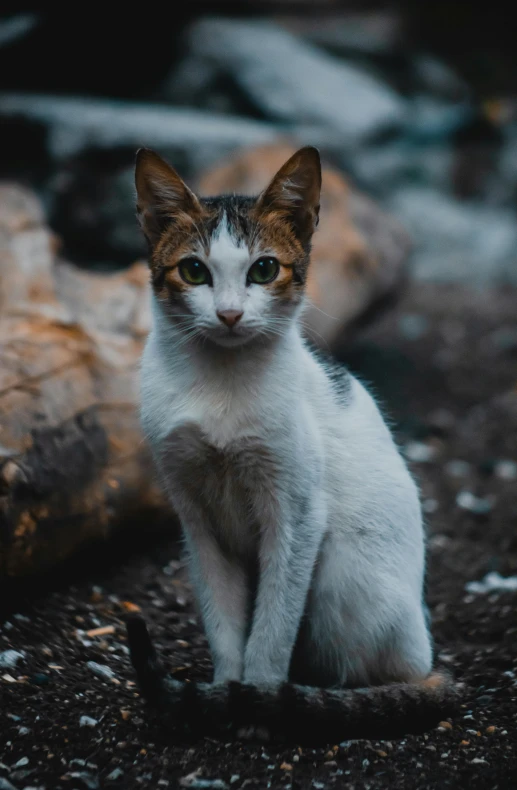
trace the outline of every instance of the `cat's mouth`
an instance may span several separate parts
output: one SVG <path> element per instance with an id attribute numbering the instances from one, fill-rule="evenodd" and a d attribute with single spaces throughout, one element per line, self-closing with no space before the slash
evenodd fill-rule
<path id="1" fill-rule="evenodd" d="M 217 345 L 227 348 L 234 348 L 246 344 L 252 340 L 257 334 L 254 330 L 240 326 L 231 328 L 216 328 L 211 330 L 205 331 L 205 337 Z"/>

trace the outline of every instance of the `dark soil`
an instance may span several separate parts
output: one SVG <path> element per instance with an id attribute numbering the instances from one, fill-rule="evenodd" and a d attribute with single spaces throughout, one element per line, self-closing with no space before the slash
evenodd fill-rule
<path id="1" fill-rule="evenodd" d="M 427 734 L 388 741 L 352 741 L 316 749 L 205 740 L 194 742 L 164 730 L 145 707 L 135 687 L 122 622 L 129 603 L 142 608 L 161 652 L 176 678 L 209 679 L 210 660 L 178 558 L 178 544 L 173 541 L 115 559 L 99 552 L 84 559 L 71 586 L 56 578 L 53 587 L 22 596 L 12 591 L 2 602 L 6 614 L 0 629 L 0 652 L 12 649 L 25 653 L 15 668 L 0 668 L 0 788 L 149 788 L 188 786 L 179 780 L 196 771 L 193 787 L 396 788 L 511 788 L 517 783 L 517 641 L 516 592 L 469 593 L 464 585 L 494 570 L 507 577 L 517 574 L 517 480 L 511 478 L 513 466 L 499 462 L 517 459 L 517 291 L 477 293 L 453 288 L 420 285 L 343 355 L 351 366 L 371 381 L 398 427 L 400 440 L 410 455 L 428 458 L 413 465 L 420 482 L 429 525 L 428 595 L 438 656 L 467 687 L 462 714 Z M 107 680 L 95 675 L 87 661 L 110 667 L 115 677 Z M 113 634 L 87 637 L 87 630 L 112 625 Z"/>

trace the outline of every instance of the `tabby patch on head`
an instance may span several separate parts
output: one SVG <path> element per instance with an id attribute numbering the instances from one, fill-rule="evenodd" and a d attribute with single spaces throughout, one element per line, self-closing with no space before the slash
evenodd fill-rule
<path id="1" fill-rule="evenodd" d="M 136 178 L 138 216 L 150 249 L 150 263 L 154 293 L 167 318 L 190 338 L 208 340 L 224 346 L 238 346 L 258 338 L 273 337 L 284 333 L 295 316 L 302 301 L 309 262 L 311 238 L 318 221 L 321 175 L 319 154 L 315 148 L 306 147 L 294 154 L 282 167 L 262 194 L 255 198 L 236 195 L 202 198 L 195 195 L 172 168 L 152 151 L 143 148 L 137 153 Z"/>

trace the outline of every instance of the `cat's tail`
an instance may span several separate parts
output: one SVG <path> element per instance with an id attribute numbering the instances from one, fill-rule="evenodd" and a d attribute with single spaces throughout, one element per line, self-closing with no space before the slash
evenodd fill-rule
<path id="1" fill-rule="evenodd" d="M 447 675 L 435 672 L 425 680 L 414 683 L 401 683 L 353 689 L 325 689 L 286 683 L 281 686 L 261 687 L 235 682 L 220 684 L 181 682 L 167 677 L 158 660 L 144 620 L 136 616 L 126 621 L 130 653 L 142 693 L 149 703 L 163 714 L 169 723 L 198 735 L 224 735 L 235 734 L 250 727 L 296 743 L 337 743 L 345 739 L 395 737 L 427 730 L 458 711 L 463 695 L 461 686 L 453 684 Z"/>

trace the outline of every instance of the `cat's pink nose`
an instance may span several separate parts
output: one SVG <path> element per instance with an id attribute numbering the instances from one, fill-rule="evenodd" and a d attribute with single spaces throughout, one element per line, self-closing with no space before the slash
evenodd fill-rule
<path id="1" fill-rule="evenodd" d="M 233 310 L 224 310 L 222 311 L 218 311 L 217 314 L 219 320 L 230 328 L 236 325 L 243 315 L 243 311 Z"/>

